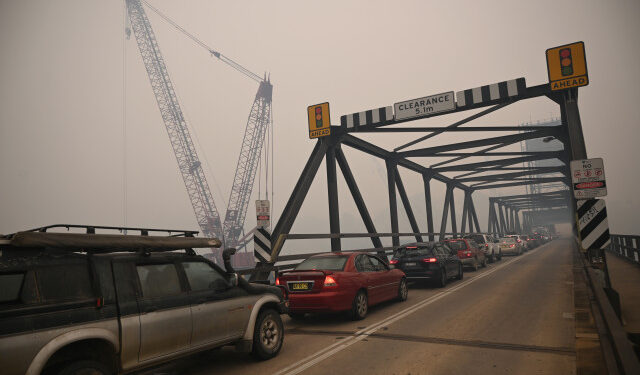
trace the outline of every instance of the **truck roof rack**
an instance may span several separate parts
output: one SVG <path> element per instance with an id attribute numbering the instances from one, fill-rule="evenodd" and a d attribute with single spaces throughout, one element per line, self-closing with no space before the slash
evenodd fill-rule
<path id="1" fill-rule="evenodd" d="M 87 234 L 96 234 L 96 229 L 105 230 L 114 230 L 126 234 L 130 231 L 133 232 L 139 232 L 140 235 L 147 235 L 151 232 L 161 232 L 166 233 L 170 236 L 176 236 L 193 237 L 197 235 L 199 231 L 186 230 L 168 229 L 146 228 L 134 227 L 112 226 L 89 225 L 69 224 L 55 224 L 26 230 L 24 232 L 47 232 L 47 230 L 55 228 L 65 228 L 69 230 L 73 228 L 85 229 Z"/>
<path id="2" fill-rule="evenodd" d="M 216 238 L 195 237 L 196 231 L 119 227 L 57 224 L 19 232 L 6 236 L 0 241 L 1 245 L 8 245 L 16 249 L 22 248 L 27 249 L 40 248 L 46 250 L 50 249 L 56 252 L 77 252 L 98 253 L 121 252 L 138 252 L 145 253 L 157 251 L 187 250 L 188 253 L 194 253 L 192 248 L 202 248 L 221 247 L 221 242 Z M 80 228 L 85 229 L 87 233 L 46 232 L 49 228 Z M 96 234 L 95 229 L 117 230 L 123 233 L 130 231 L 139 231 L 141 235 L 133 234 Z M 163 232 L 169 234 L 168 236 L 148 235 L 149 232 Z"/>

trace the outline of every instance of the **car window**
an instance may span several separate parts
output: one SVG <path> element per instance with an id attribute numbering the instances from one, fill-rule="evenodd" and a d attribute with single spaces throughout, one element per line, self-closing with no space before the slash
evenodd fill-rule
<path id="1" fill-rule="evenodd" d="M 380 271 L 385 271 L 389 270 L 388 266 L 385 264 L 375 256 L 368 256 L 375 270 Z"/>
<path id="2" fill-rule="evenodd" d="M 434 247 L 432 244 L 425 246 L 409 246 L 403 247 L 398 249 L 397 256 L 432 256 Z"/>
<path id="3" fill-rule="evenodd" d="M 90 298 L 93 294 L 91 281 L 88 264 L 84 263 L 82 264 L 74 264 L 47 266 L 36 269 L 36 278 L 41 301 L 52 301 Z"/>
<path id="4" fill-rule="evenodd" d="M 182 264 L 190 286 L 192 291 L 213 290 L 227 287 L 230 285 L 224 276 L 208 264 L 204 262 L 184 262 Z"/>
<path id="5" fill-rule="evenodd" d="M 348 256 L 341 256 L 333 255 L 331 256 L 324 256 L 312 257 L 305 260 L 295 267 L 295 270 L 322 270 L 341 271 L 344 269 Z"/>
<path id="6" fill-rule="evenodd" d="M 474 240 L 475 242 L 481 244 L 485 243 L 484 237 L 481 235 L 468 235 L 463 238 Z"/>
<path id="7" fill-rule="evenodd" d="M 450 254 L 449 250 L 444 247 L 443 245 L 439 244 L 437 244 L 436 247 L 436 255 L 439 257 L 448 257 Z"/>
<path id="8" fill-rule="evenodd" d="M 515 238 L 511 237 L 504 237 L 500 239 L 500 242 L 509 243 L 514 243 L 516 242 Z"/>
<path id="9" fill-rule="evenodd" d="M 467 244 L 462 240 L 454 240 L 450 241 L 447 241 L 447 245 L 452 249 L 455 251 L 462 250 L 466 250 L 467 248 Z"/>
<path id="10" fill-rule="evenodd" d="M 20 297 L 20 293 L 24 278 L 24 273 L 16 273 L 12 274 L 0 274 L 0 303 L 14 302 L 18 301 Z"/>
<path id="11" fill-rule="evenodd" d="M 139 265 L 136 267 L 142 291 L 142 296 L 145 298 L 151 298 L 181 294 L 181 289 L 177 272 L 175 265 L 171 263 L 172 264 L 163 264 Z"/>
<path id="12" fill-rule="evenodd" d="M 356 269 L 360 272 L 372 272 L 376 271 L 374 266 L 371 262 L 368 256 L 361 254 L 356 257 Z"/>

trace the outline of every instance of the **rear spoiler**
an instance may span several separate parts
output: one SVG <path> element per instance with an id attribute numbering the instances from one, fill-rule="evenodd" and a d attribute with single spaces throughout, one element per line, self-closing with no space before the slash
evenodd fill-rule
<path id="1" fill-rule="evenodd" d="M 278 274 L 283 275 L 293 273 L 320 273 L 326 276 L 332 274 L 336 271 L 320 270 L 287 270 L 286 271 L 282 271 Z"/>

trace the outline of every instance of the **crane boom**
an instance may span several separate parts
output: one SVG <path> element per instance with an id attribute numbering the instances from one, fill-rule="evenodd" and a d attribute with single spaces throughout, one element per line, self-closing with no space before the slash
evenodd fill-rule
<path id="1" fill-rule="evenodd" d="M 236 247 L 238 240 L 242 235 L 247 211 L 253 189 L 256 172 L 260 162 L 260 157 L 264 142 L 266 131 L 271 122 L 272 91 L 273 87 L 268 80 L 262 80 L 252 106 L 247 123 L 239 157 L 225 217 L 223 229 L 227 247 Z"/>
<path id="2" fill-rule="evenodd" d="M 184 117 L 154 33 L 140 0 L 126 0 L 127 10 L 133 31 L 160 111 L 164 123 L 185 185 L 199 225 L 204 235 L 222 238 L 223 233 L 219 214 L 216 207 Z"/>

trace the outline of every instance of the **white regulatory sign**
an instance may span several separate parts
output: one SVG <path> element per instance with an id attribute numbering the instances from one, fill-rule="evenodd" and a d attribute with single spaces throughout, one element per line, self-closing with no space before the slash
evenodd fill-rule
<path id="1" fill-rule="evenodd" d="M 588 199 L 598 197 L 606 196 L 607 194 L 605 175 L 603 162 L 603 158 L 592 158 L 594 159 L 572 160 L 570 163 L 572 178 L 572 183 L 575 199 Z"/>
<path id="2" fill-rule="evenodd" d="M 395 118 L 396 120 L 400 120 L 409 118 L 426 116 L 440 112 L 450 111 L 455 109 L 455 104 L 454 91 L 448 92 L 405 101 L 394 104 Z"/>
<path id="3" fill-rule="evenodd" d="M 257 227 L 270 227 L 270 204 L 269 200 L 256 200 L 256 209 L 257 223 Z"/>

